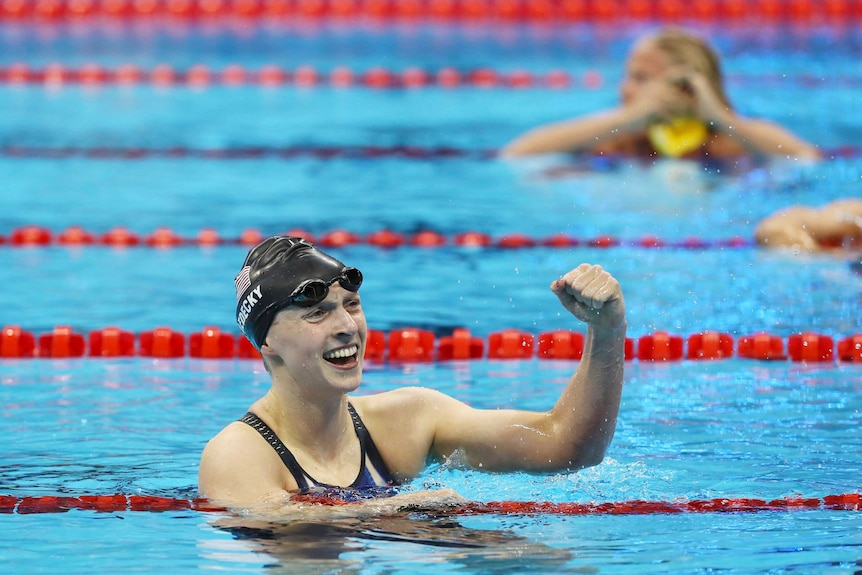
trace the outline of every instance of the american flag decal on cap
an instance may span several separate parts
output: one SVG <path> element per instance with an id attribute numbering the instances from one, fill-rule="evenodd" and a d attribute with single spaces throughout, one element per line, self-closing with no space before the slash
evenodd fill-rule
<path id="1" fill-rule="evenodd" d="M 237 301 L 241 299 L 243 293 L 251 286 L 250 275 L 250 266 L 244 266 L 235 278 L 236 293 Z"/>

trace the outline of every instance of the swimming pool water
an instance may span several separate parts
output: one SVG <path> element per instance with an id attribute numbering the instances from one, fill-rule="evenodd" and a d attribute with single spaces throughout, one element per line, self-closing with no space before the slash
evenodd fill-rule
<path id="1" fill-rule="evenodd" d="M 615 165 L 550 158 L 512 165 L 485 155 L 530 125 L 596 108 L 615 100 L 615 73 L 639 27 L 375 27 L 371 26 L 263 27 L 242 31 L 219 28 L 139 26 L 120 28 L 0 25 L 2 62 L 122 63 L 224 66 L 229 63 L 367 67 L 445 66 L 570 71 L 577 82 L 567 89 L 426 88 L 413 90 L 236 87 L 0 86 L 0 236 L 26 224 L 58 231 L 75 224 L 99 234 L 121 224 L 142 235 L 164 225 L 190 238 L 207 226 L 232 239 L 249 227 L 274 234 L 288 229 L 415 232 L 429 227 L 450 237 L 465 231 L 546 237 L 561 231 L 585 240 L 607 233 L 624 241 L 619 247 L 439 248 L 352 246 L 334 252 L 364 270 L 363 301 L 371 328 L 387 331 L 411 325 L 444 335 L 461 326 L 480 336 L 511 327 L 534 333 L 558 328 L 578 329 L 547 289 L 551 280 L 583 260 L 601 263 L 620 279 L 626 295 L 631 338 L 662 330 L 683 335 L 718 329 L 737 337 L 763 330 L 783 336 L 810 330 L 836 337 L 860 333 L 862 280 L 840 257 L 813 257 L 721 245 L 729 237 L 749 238 L 756 220 L 790 202 L 818 203 L 859 192 L 861 122 L 855 116 L 829 113 L 858 101 L 859 31 L 813 27 L 759 31 L 708 27 L 727 59 L 731 93 L 752 114 L 765 115 L 841 154 L 815 166 L 783 162 L 760 166 L 704 166 L 679 162 Z M 860 571 L 860 513 L 821 508 L 804 510 L 634 515 L 493 514 L 453 516 L 417 513 L 364 520 L 262 524 L 198 510 L 29 513 L 0 514 L 0 561 L 10 573 L 172 572 L 539 573 L 852 573 Z M 618 431 L 605 463 L 572 475 L 481 474 L 452 466 L 432 467 L 409 487 L 448 487 L 475 501 L 606 502 L 805 497 L 858 492 L 862 373 L 855 363 L 733 360 L 629 363 Z M 156 495 L 178 500 L 195 499 L 197 458 L 206 440 L 266 391 L 269 378 L 255 360 L 127 359 L 0 359 L 0 430 L 4 437 L 0 496 Z M 188 334 L 210 325 L 233 331 L 233 278 L 246 250 L 236 245 L 171 249 L 1 245 L 0 268 L 8 271 L 0 297 L 1 320 L 41 334 L 64 324 L 84 333 L 114 324 L 137 333 L 165 325 Z M 362 394 L 413 384 L 434 387 L 478 406 L 547 409 L 576 365 L 574 361 L 528 360 L 368 364 Z M 329 158 L 314 154 L 323 146 L 350 150 L 370 143 L 390 151 L 400 146 L 455 149 L 453 157 L 350 154 Z M 675 242 L 694 236 L 708 243 L 701 249 L 643 247 L 634 243 L 649 234 Z M 262 148 L 264 157 L 206 157 L 202 152 Z M 605 80 L 593 88 L 581 83 L 588 71 Z M 153 150 L 140 158 L 123 157 L 122 150 Z"/>
<path id="2" fill-rule="evenodd" d="M 378 520 L 253 526 L 259 531 L 235 531 L 219 526 L 222 516 L 191 511 L 39 514 L 8 516 L 2 522 L 5 564 L 17 572 L 52 573 L 57 565 L 32 549 L 47 551 L 70 573 L 90 572 L 94 562 L 108 571 L 167 564 L 172 572 L 301 564 L 302 549 L 291 534 L 307 532 L 318 541 L 308 551 L 307 563 L 330 557 L 327 569 L 349 569 L 354 558 L 359 572 L 434 572 L 449 569 L 486 572 L 490 569 L 542 572 L 595 568 L 602 572 L 685 572 L 722 568 L 744 572 L 792 571 L 848 574 L 858 558 L 858 517 L 855 512 L 819 510 L 685 516 L 491 516 Z M 601 466 L 574 474 L 539 476 L 519 474 L 489 475 L 446 467 L 434 467 L 412 484 L 417 488 L 447 486 L 476 501 L 660 501 L 748 497 L 822 496 L 846 490 L 860 471 L 858 453 L 862 381 L 857 369 L 727 360 L 652 365 L 634 362 L 627 370 L 622 416 L 610 456 Z M 0 481 L 8 492 L 24 496 L 94 493 L 152 494 L 178 498 L 195 497 L 194 470 L 201 441 L 219 429 L 225 414 L 239 413 L 267 388 L 266 376 L 254 362 L 134 359 L 94 361 L 25 360 L 4 367 L 2 415 L 11 436 Z M 573 363 L 532 360 L 370 367 L 362 392 L 370 393 L 412 384 L 430 385 L 479 406 L 545 408 L 562 388 Z M 403 538 L 399 545 L 389 544 L 378 531 Z M 442 563 L 426 563 L 433 548 Z M 337 561 L 332 547 L 344 547 Z"/>

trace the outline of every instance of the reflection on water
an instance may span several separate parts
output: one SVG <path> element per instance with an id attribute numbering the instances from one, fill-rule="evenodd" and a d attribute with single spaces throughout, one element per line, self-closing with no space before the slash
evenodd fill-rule
<path id="1" fill-rule="evenodd" d="M 214 527 L 227 532 L 248 551 L 266 556 L 266 568 L 272 573 L 360 573 L 369 558 L 373 557 L 377 566 L 387 562 L 394 569 L 406 569 L 412 572 L 440 570 L 491 573 L 532 572 L 560 572 L 572 557 L 571 552 L 527 539 L 507 530 L 488 530 L 465 527 L 455 518 L 424 511 L 358 518 L 336 518 L 329 520 L 295 520 L 280 522 L 237 516 L 222 517 L 212 523 Z M 247 561 L 248 557 L 239 555 L 238 560 Z M 226 560 L 223 548 L 220 558 Z"/>

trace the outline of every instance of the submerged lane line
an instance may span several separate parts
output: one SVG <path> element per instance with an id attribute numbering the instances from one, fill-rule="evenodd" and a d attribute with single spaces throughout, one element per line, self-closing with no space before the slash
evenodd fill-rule
<path id="1" fill-rule="evenodd" d="M 617 502 L 557 503 L 537 501 L 513 501 L 477 502 L 438 509 L 422 509 L 423 513 L 455 516 L 462 515 L 642 515 L 696 513 L 727 513 L 778 512 L 816 510 L 841 511 L 862 511 L 862 493 L 846 493 L 825 496 L 821 498 L 795 496 L 769 500 L 754 498 L 723 498 L 665 501 L 634 500 Z M 60 513 L 76 510 L 114 513 L 127 511 L 158 512 L 193 510 L 203 512 L 224 512 L 225 508 L 211 504 L 205 499 L 178 499 L 159 496 L 114 494 L 110 495 L 54 496 L 28 496 L 0 495 L 0 514 L 21 514 Z M 321 505 L 350 505 L 341 499 L 298 495 L 293 498 L 299 502 Z"/>

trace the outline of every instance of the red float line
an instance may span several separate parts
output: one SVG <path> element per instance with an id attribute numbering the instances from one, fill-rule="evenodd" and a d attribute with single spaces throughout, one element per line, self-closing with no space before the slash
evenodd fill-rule
<path id="1" fill-rule="evenodd" d="M 408 234 L 387 230 L 379 230 L 365 235 L 340 229 L 315 234 L 304 229 L 291 229 L 283 233 L 303 237 L 326 248 L 341 248 L 353 245 L 369 245 L 384 249 L 411 247 L 427 249 L 447 247 L 503 249 L 511 250 L 542 247 L 553 248 L 571 248 L 579 246 L 602 249 L 617 247 L 631 247 L 649 249 L 675 248 L 692 250 L 749 248 L 755 245 L 753 240 L 738 235 L 720 240 L 705 240 L 694 236 L 675 241 L 666 240 L 650 234 L 636 239 L 623 239 L 608 235 L 601 235 L 590 238 L 581 238 L 561 233 L 543 237 L 534 237 L 518 233 L 506 234 L 495 237 L 478 231 L 461 232 L 450 236 L 430 229 Z M 58 246 L 79 248 L 104 246 L 117 248 L 144 247 L 162 249 L 185 247 L 212 247 L 230 245 L 254 246 L 265 238 L 262 232 L 252 228 L 245 230 L 237 237 L 223 237 L 213 228 L 203 228 L 195 237 L 184 236 L 167 227 L 161 227 L 148 234 L 139 234 L 119 225 L 103 233 L 94 232 L 75 225 L 56 233 L 47 227 L 34 225 L 26 225 L 13 229 L 7 237 L 0 233 L 0 247 L 27 248 Z"/>
<path id="2" fill-rule="evenodd" d="M 81 158 L 105 160 L 141 160 L 160 159 L 179 160 L 192 159 L 224 161 L 229 160 L 291 159 L 307 157 L 323 160 L 350 159 L 368 159 L 393 158 L 413 160 L 472 159 L 486 160 L 497 156 L 497 150 L 474 150 L 441 146 L 437 147 L 397 146 L 375 146 L 371 145 L 357 146 L 256 146 L 225 148 L 194 148 L 179 146 L 163 148 L 129 147 L 72 147 L 24 146 L 7 144 L 0 147 L 0 156 L 17 159 L 44 159 L 59 160 L 73 158 Z"/>
<path id="3" fill-rule="evenodd" d="M 454 515 L 641 515 L 695 513 L 745 513 L 825 510 L 830 511 L 862 511 L 862 496 L 858 492 L 817 497 L 793 496 L 770 500 L 751 498 L 723 498 L 669 501 L 653 501 L 637 500 L 618 502 L 593 503 L 522 501 L 477 502 L 450 508 L 422 510 L 431 514 Z M 158 496 L 113 494 L 108 495 L 56 496 L 28 496 L 0 495 L 0 514 L 20 514 L 63 513 L 74 510 L 110 513 L 127 512 L 163 512 L 174 511 L 225 512 L 223 507 L 213 505 L 205 499 L 186 500 Z M 341 499 L 316 496 L 294 496 L 297 502 L 315 505 L 351 505 Z"/>
<path id="4" fill-rule="evenodd" d="M 51 332 L 36 334 L 15 325 L 5 325 L 0 332 L 0 359 L 35 359 L 128 357 L 226 359 L 260 359 L 260 354 L 245 338 L 217 327 L 206 327 L 201 331 L 188 334 L 163 326 L 137 334 L 114 326 L 82 333 L 67 325 L 56 326 Z M 364 359 L 373 362 L 392 362 L 396 363 L 474 360 L 581 360 L 584 347 L 584 334 L 575 331 L 557 330 L 535 334 L 512 328 L 489 333 L 487 339 L 473 335 L 467 328 L 456 328 L 451 334 L 439 336 L 427 329 L 407 327 L 387 332 L 369 329 Z M 715 330 L 705 330 L 685 337 L 662 330 L 625 340 L 626 361 L 658 362 L 727 359 L 735 357 L 758 360 L 787 360 L 811 363 L 862 362 L 862 333 L 838 338 L 813 331 L 807 331 L 784 337 L 764 332 L 737 336 Z"/>
<path id="5" fill-rule="evenodd" d="M 78 158 L 101 160 L 141 161 L 146 160 L 194 160 L 239 161 L 271 159 L 284 160 L 293 160 L 297 158 L 312 158 L 320 161 L 395 158 L 401 160 L 432 161 L 462 159 L 485 161 L 499 158 L 499 151 L 495 149 L 474 149 L 446 146 L 426 147 L 402 145 L 390 146 L 360 145 L 353 146 L 347 145 L 330 146 L 314 145 L 279 146 L 241 146 L 229 148 L 195 148 L 184 146 L 176 146 L 161 148 L 142 147 L 74 146 L 34 146 L 6 144 L 0 147 L 0 156 L 12 159 L 36 159 L 59 160 Z M 859 147 L 847 145 L 823 150 L 824 156 L 830 159 L 848 159 L 861 157 L 862 151 Z M 613 158 L 602 157 L 600 161 L 613 163 Z"/>
<path id="6" fill-rule="evenodd" d="M 862 8 L 857 0 L 692 0 L 453 0 L 5 0 L 0 6 L 0 20 L 74 21 L 101 18 L 128 20 L 168 18 L 184 21 L 209 20 L 228 17 L 250 20 L 296 18 L 311 19 L 371 17 L 377 19 L 407 19 L 523 21 L 566 21 L 663 20 L 678 21 L 685 18 L 703 21 L 791 21 L 795 23 L 817 22 L 826 19 L 839 21 L 860 16 Z"/>
<path id="7" fill-rule="evenodd" d="M 816 510 L 833 510 L 856 511 L 862 510 L 862 497 L 858 492 L 817 498 L 789 497 L 771 500 L 751 498 L 719 498 L 704 500 L 672 501 L 652 501 L 636 500 L 621 502 L 591 503 L 563 503 L 507 501 L 472 504 L 456 508 L 455 514 L 460 515 L 493 514 L 517 515 L 553 514 L 558 515 L 641 515 L 695 513 L 741 513 Z"/>
<path id="8" fill-rule="evenodd" d="M 98 86 L 103 85 L 144 85 L 192 87 L 255 85 L 270 87 L 286 86 L 347 88 L 358 87 L 377 89 L 414 89 L 430 87 L 456 88 L 466 87 L 524 89 L 529 88 L 545 88 L 558 89 L 570 87 L 574 81 L 570 74 L 561 70 L 553 70 L 546 73 L 536 73 L 524 70 L 501 71 L 489 68 L 463 70 L 447 67 L 432 71 L 416 68 L 397 71 L 379 67 L 358 71 L 345 67 L 338 67 L 326 72 L 306 65 L 290 70 L 274 65 L 265 66 L 258 69 L 248 69 L 238 65 L 230 65 L 220 69 L 213 69 L 201 63 L 181 70 L 164 63 L 147 70 L 131 64 L 109 69 L 93 63 L 73 68 L 59 63 L 40 68 L 32 68 L 27 64 L 19 62 L 0 69 L 0 83 L 16 85 L 43 85 L 55 88 L 70 85 Z M 601 77 L 594 72 L 587 72 L 579 83 L 585 88 L 596 88 L 602 85 Z"/>
<path id="9" fill-rule="evenodd" d="M 129 63 L 111 69 L 94 63 L 85 64 L 78 67 L 55 63 L 42 67 L 32 67 L 21 61 L 0 68 L 0 84 L 17 85 L 40 85 L 54 89 L 73 86 L 148 85 L 163 87 L 192 87 L 198 89 L 220 86 L 244 86 L 322 88 L 417 89 L 426 88 L 567 89 L 575 87 L 590 90 L 604 87 L 607 83 L 599 72 L 591 69 L 578 78 L 560 69 L 543 72 L 533 72 L 521 69 L 505 71 L 486 67 L 462 70 L 450 67 L 428 70 L 416 67 L 394 70 L 379 66 L 361 70 L 340 66 L 327 71 L 304 65 L 290 70 L 273 64 L 252 70 L 235 63 L 216 69 L 201 63 L 180 70 L 168 64 L 161 64 L 147 70 Z M 779 74 L 730 74 L 727 82 L 750 85 L 785 86 L 789 84 L 809 88 L 839 87 L 856 88 L 862 85 L 862 77 L 846 74 L 831 74 L 827 76 L 802 73 L 793 75 Z"/>

